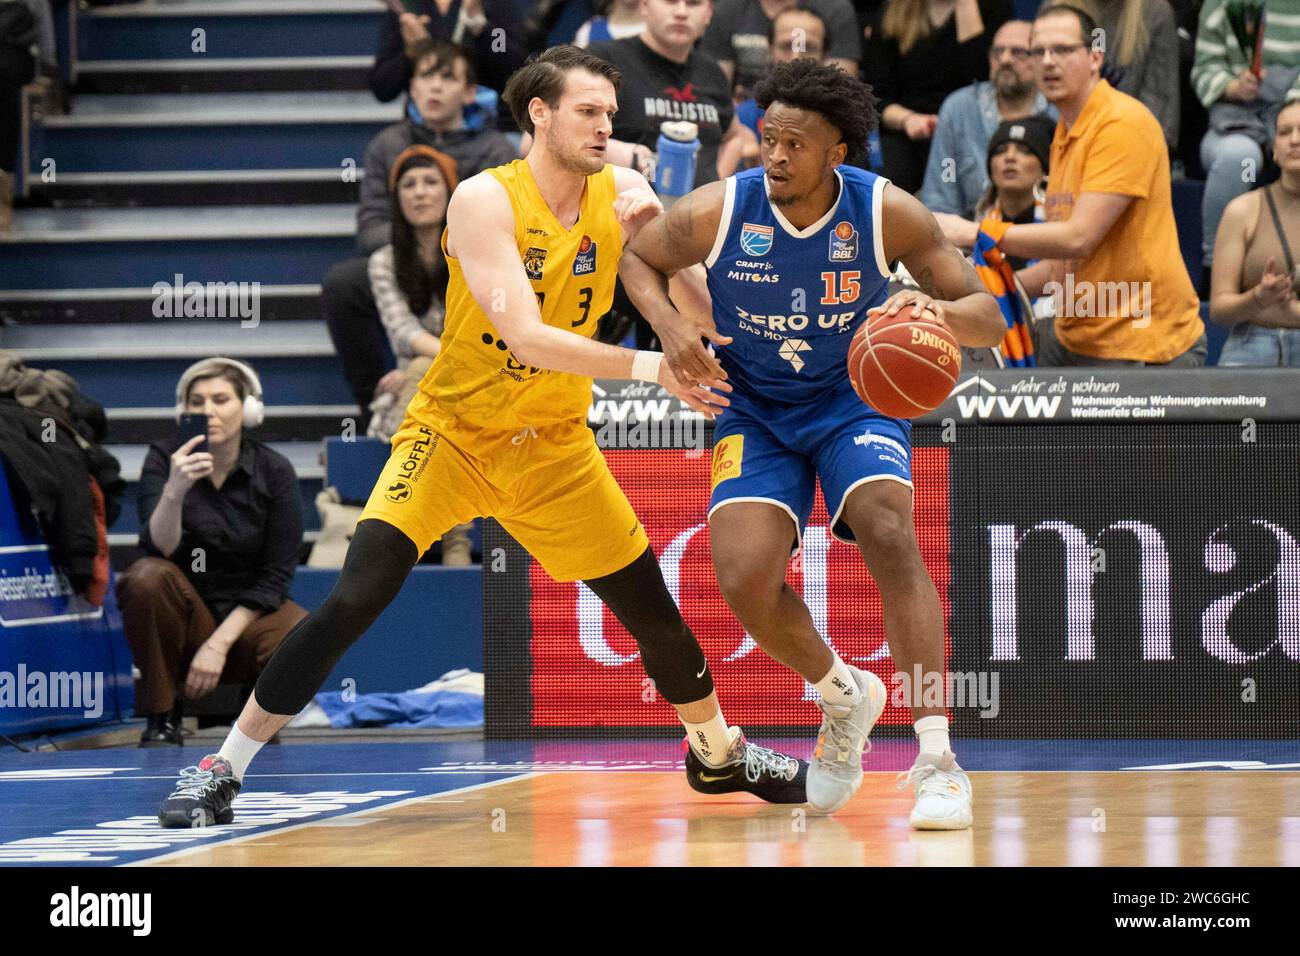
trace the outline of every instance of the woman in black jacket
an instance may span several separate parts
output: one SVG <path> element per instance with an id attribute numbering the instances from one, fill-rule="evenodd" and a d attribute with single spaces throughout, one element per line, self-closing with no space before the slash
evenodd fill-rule
<path id="1" fill-rule="evenodd" d="M 213 358 L 197 363 L 183 374 L 178 384 L 176 412 L 206 415 L 207 435 L 154 443 L 146 456 L 139 485 L 140 545 L 148 553 L 117 579 L 117 593 L 125 634 L 141 676 L 135 711 L 149 719 L 141 746 L 180 744 L 179 699 L 199 699 L 224 682 L 252 683 L 286 635 L 308 612 L 287 597 L 302 543 L 302 510 L 297 478 L 290 461 L 268 446 L 247 436 L 243 429 L 259 424 L 264 412 L 260 382 L 251 368 L 229 358 Z"/>
<path id="2" fill-rule="evenodd" d="M 872 20 L 864 47 L 863 76 L 879 100 L 883 174 L 897 186 L 914 193 L 921 187 L 940 104 L 952 92 L 975 81 L 988 79 L 988 52 L 993 35 L 1013 14 L 1012 0 L 887 0 Z"/>

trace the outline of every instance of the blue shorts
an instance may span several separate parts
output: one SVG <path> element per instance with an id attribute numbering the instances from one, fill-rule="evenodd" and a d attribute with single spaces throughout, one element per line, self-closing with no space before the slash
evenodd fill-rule
<path id="1" fill-rule="evenodd" d="M 849 493 L 862 484 L 879 480 L 894 480 L 911 487 L 911 422 L 884 416 L 865 405 L 850 387 L 812 404 L 780 405 L 733 393 L 731 405 L 716 422 L 709 515 L 727 503 L 737 501 L 770 502 L 789 513 L 800 541 L 814 503 L 816 480 L 820 479 L 834 537 L 852 544 L 854 533 L 840 517 Z"/>

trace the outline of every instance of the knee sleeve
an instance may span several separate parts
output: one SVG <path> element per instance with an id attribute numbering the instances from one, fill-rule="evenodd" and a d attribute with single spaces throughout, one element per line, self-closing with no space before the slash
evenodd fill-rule
<path id="1" fill-rule="evenodd" d="M 359 523 L 337 583 L 324 604 L 292 629 L 262 672 L 255 689 L 257 703 L 272 714 L 294 715 L 300 712 L 318 691 L 343 653 L 361 636 L 396 595 L 418 558 L 417 547 L 403 532 L 385 522 L 371 519 Z"/>
<path id="2" fill-rule="evenodd" d="M 654 682 L 658 693 L 672 704 L 692 703 L 707 697 L 714 691 L 712 677 L 701 649 L 668 592 L 652 548 L 647 548 L 638 559 L 616 573 L 584 582 L 610 609 L 637 641 L 645 671 Z"/>

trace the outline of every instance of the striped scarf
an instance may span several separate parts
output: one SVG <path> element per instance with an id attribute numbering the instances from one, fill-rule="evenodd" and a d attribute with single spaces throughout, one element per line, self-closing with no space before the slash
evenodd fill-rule
<path id="1" fill-rule="evenodd" d="M 1023 301 L 1016 287 L 1013 270 L 998 246 L 1010 224 L 1001 220 L 996 207 L 981 223 L 973 254 L 975 270 L 987 289 L 997 301 L 1008 327 L 1000 347 L 1007 367 L 1031 367 L 1036 364 L 1030 333 L 1030 317 L 1026 315 Z"/>

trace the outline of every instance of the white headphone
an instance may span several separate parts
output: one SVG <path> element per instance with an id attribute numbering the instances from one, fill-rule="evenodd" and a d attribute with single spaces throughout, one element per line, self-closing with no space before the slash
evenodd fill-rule
<path id="1" fill-rule="evenodd" d="M 256 427 L 263 422 L 265 414 L 262 388 L 258 376 L 251 367 L 241 362 L 225 357 L 212 357 L 195 363 L 185 370 L 177 383 L 175 413 L 177 421 L 185 411 L 187 394 L 190 386 L 196 379 L 211 377 L 226 369 L 234 370 L 243 380 L 245 387 L 245 396 L 243 406 L 244 419 L 243 426 L 249 428 Z"/>

